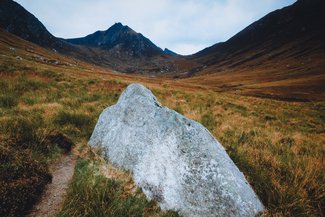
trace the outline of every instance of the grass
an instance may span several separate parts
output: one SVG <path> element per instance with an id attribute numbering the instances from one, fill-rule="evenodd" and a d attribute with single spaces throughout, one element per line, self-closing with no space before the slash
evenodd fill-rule
<path id="1" fill-rule="evenodd" d="M 15 96 L 9 95 L 1 95 L 0 98 L 0 107 L 5 108 L 11 108 L 17 105 L 18 103 Z"/>
<path id="2" fill-rule="evenodd" d="M 56 144 L 52 143 L 47 140 L 48 130 L 49 130 L 37 113 L 26 113 L 23 115 L 19 114 L 0 119 L 0 136 L 1 134 L 0 150 L 0 216 L 22 216 L 25 210 L 29 209 L 37 200 L 42 192 L 46 184 L 51 181 L 51 176 L 48 170 L 48 161 L 60 151 Z"/>
<path id="3" fill-rule="evenodd" d="M 45 163 L 44 160 L 37 160 L 28 149 L 15 149 L 9 148 L 1 144 L 0 147 L 0 205 L 0 216 L 23 216 L 24 212 L 32 206 L 37 201 L 45 186 L 45 185 L 51 181 L 51 176 Z"/>
<path id="4" fill-rule="evenodd" d="M 284 102 L 266 99 L 225 94 L 211 94 L 208 100 L 199 94 L 193 94 L 190 101 L 187 92 L 180 92 L 176 95 L 170 95 L 160 91 L 158 97 L 166 105 L 173 108 L 175 102 L 186 100 L 188 103 L 179 104 L 184 115 L 200 122 L 210 130 L 223 145 L 232 159 L 249 181 L 268 210 L 266 216 L 317 216 L 324 215 L 325 188 L 324 145 L 324 132 L 325 126 L 323 117 L 325 106 L 323 102 L 309 103 Z"/>
<path id="5" fill-rule="evenodd" d="M 65 205 L 58 216 L 62 217 L 85 216 L 133 216 L 160 216 L 169 217 L 178 216 L 178 214 L 173 212 L 167 212 L 165 213 L 161 212 L 156 203 L 147 201 L 144 194 L 138 189 L 134 192 L 126 192 L 125 187 L 128 183 L 124 183 L 117 179 L 111 178 L 107 178 L 101 174 L 98 162 L 88 159 L 80 159 L 77 163 L 74 176 L 68 192 Z"/>
<path id="6" fill-rule="evenodd" d="M 234 162 L 244 174 L 268 210 L 265 216 L 321 216 L 325 214 L 325 149 L 325 102 L 289 102 L 214 92 L 200 88 L 189 88 L 170 82 L 161 84 L 161 81 L 132 78 L 126 76 L 101 73 L 83 66 L 79 68 L 62 68 L 28 62 L 28 58 L 21 54 L 26 62 L 14 62 L 9 59 L 2 61 L 0 72 L 0 212 L 0 216 L 18 216 L 23 214 L 37 199 L 50 179 L 48 167 L 55 156 L 69 149 L 64 144 L 86 144 L 101 111 L 108 106 L 114 104 L 128 83 L 133 82 L 141 82 L 150 87 L 163 105 L 173 108 L 184 115 L 201 123 L 221 142 Z M 141 191 L 129 192 L 128 187 L 135 184 L 128 178 L 104 176 L 100 160 L 81 154 L 64 206 L 60 216 L 103 216 L 107 215 L 160 216 L 164 215 L 154 202 L 147 202 Z M 87 149 L 84 145 L 80 150 L 82 154 Z M 62 140 L 71 142 L 60 144 Z M 166 213 L 168 217 L 176 213 Z"/>

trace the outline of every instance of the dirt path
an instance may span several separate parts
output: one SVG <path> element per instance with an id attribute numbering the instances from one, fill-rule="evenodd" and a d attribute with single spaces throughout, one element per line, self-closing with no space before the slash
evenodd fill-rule
<path id="1" fill-rule="evenodd" d="M 38 204 L 35 205 L 31 211 L 26 217 L 52 217 L 56 216 L 61 209 L 69 182 L 73 175 L 76 162 L 76 157 L 72 152 L 61 157 L 50 169 L 51 173 L 53 177 L 52 179 L 52 183 L 48 184 Z"/>

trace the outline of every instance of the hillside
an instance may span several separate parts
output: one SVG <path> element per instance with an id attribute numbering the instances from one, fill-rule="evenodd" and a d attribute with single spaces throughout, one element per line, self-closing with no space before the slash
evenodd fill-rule
<path id="1" fill-rule="evenodd" d="M 0 2 L 0 27 L 6 31 L 14 34 L 28 41 L 32 42 L 50 50 L 54 50 L 62 54 L 84 61 L 101 66 L 127 73 L 136 73 L 140 74 L 149 73 L 153 75 L 169 76 L 173 76 L 179 72 L 196 65 L 181 57 L 177 57 L 165 53 L 148 39 L 141 34 L 134 31 L 130 28 L 121 24 L 115 24 L 106 31 L 101 32 L 99 31 L 84 38 L 65 40 L 53 36 L 37 18 L 17 3 L 11 0 L 4 0 Z"/>
<path id="2" fill-rule="evenodd" d="M 127 26 L 117 23 L 104 31 L 99 31 L 81 38 L 63 40 L 52 35 L 38 19 L 12 0 L 5 0 L 0 2 L 0 27 L 24 39 L 37 44 L 47 49 L 56 51 L 76 60 L 130 74 L 140 74 L 150 78 L 159 77 L 179 79 L 184 78 L 179 82 L 186 86 L 204 86 L 215 91 L 230 92 L 238 94 L 272 98 L 283 100 L 300 101 L 325 100 L 325 89 L 324 85 L 325 79 L 325 33 L 324 2 L 320 0 L 309 1 L 305 0 L 300 0 L 290 6 L 272 12 L 249 26 L 225 42 L 216 44 L 193 55 L 184 57 L 166 49 L 163 51 L 144 36 Z"/>
<path id="3" fill-rule="evenodd" d="M 48 138 L 63 138 L 73 142 L 78 158 L 72 181 L 69 186 L 63 207 L 57 207 L 61 210 L 58 216 L 178 216 L 177 213 L 165 213 L 160 210 L 155 201 L 148 202 L 141 190 L 136 187 L 129 173 L 120 170 L 112 165 L 105 165 L 95 152 L 89 149 L 87 143 L 99 116 L 103 109 L 116 103 L 119 96 L 128 84 L 136 82 L 149 87 L 162 104 L 186 116 L 203 124 L 223 145 L 228 154 L 245 176 L 267 209 L 265 216 L 324 216 L 324 193 L 320 190 L 324 188 L 324 155 L 322 151 L 324 142 L 324 102 L 287 102 L 214 91 L 208 86 L 186 83 L 182 80 L 174 80 L 162 78 L 151 78 L 118 73 L 61 55 L 53 51 L 43 48 L 4 31 L 0 31 L 0 115 L 0 216 L 22 216 L 37 200 L 47 184 L 51 182 L 51 174 L 48 168 L 56 160 L 65 154 L 56 141 Z"/>
<path id="4" fill-rule="evenodd" d="M 323 12 L 325 9 L 325 2 L 320 0 L 300 0 L 292 5 L 279 10 L 274 11 L 250 25 L 240 32 L 225 42 L 216 44 L 197 53 L 187 58 L 202 63 L 201 67 L 193 71 L 194 77 L 188 80 L 190 82 L 205 84 L 219 91 L 235 91 L 240 93 L 292 100 L 324 100 L 325 64 L 325 15 Z"/>
<path id="5" fill-rule="evenodd" d="M 122 72 L 142 74 L 149 76 L 173 77 L 185 72 L 191 67 L 196 66 L 195 62 L 187 60 L 181 56 L 177 56 L 171 53 L 166 53 L 147 38 L 140 33 L 138 33 L 126 25 L 120 23 L 116 23 L 105 31 L 99 31 L 81 38 L 70 39 L 66 39 L 66 41 L 72 44 L 77 45 L 91 49 L 96 49 L 100 54 L 103 61 L 107 61 L 107 64 L 113 68 Z"/>
<path id="6" fill-rule="evenodd" d="M 125 55 L 137 57 L 150 57 L 158 55 L 164 55 L 163 51 L 148 39 L 141 34 L 136 32 L 128 26 L 125 26 L 120 23 L 116 23 L 105 31 L 99 31 L 82 38 L 68 39 L 65 40 L 73 44 L 80 45 L 95 47 L 100 48 L 104 50 L 111 51 L 112 55 L 116 54 L 117 56 L 125 54 Z"/>

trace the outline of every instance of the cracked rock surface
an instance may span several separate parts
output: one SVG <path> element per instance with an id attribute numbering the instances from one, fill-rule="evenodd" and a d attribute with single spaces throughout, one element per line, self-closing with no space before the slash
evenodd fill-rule
<path id="1" fill-rule="evenodd" d="M 263 212 L 264 208 L 257 196 L 243 175 L 229 157 L 223 147 L 210 133 L 205 127 L 198 123 L 185 117 L 180 114 L 161 105 L 151 91 L 139 84 L 130 84 L 122 94 L 116 104 L 105 109 L 100 116 L 89 142 L 90 146 L 102 148 L 105 159 L 120 167 L 132 171 L 135 182 L 141 188 L 148 198 L 157 200 L 162 210 L 174 210 L 185 216 L 245 216 L 249 217 L 258 215 Z"/>

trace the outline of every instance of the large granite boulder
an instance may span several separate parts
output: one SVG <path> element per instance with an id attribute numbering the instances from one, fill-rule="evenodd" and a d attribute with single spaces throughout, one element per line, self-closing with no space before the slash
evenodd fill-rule
<path id="1" fill-rule="evenodd" d="M 262 204 L 243 175 L 229 157 L 220 143 L 211 135 L 207 129 L 200 124 L 181 115 L 174 111 L 162 106 L 150 90 L 139 84 L 130 84 L 123 93 L 116 104 L 105 109 L 100 116 L 98 122 L 90 139 L 89 144 L 94 147 L 100 147 L 107 160 L 120 167 L 132 171 L 136 184 L 141 187 L 148 199 L 156 199 L 163 210 L 174 210 L 185 216 L 247 216 L 251 217 L 262 213 L 264 208 Z"/>

